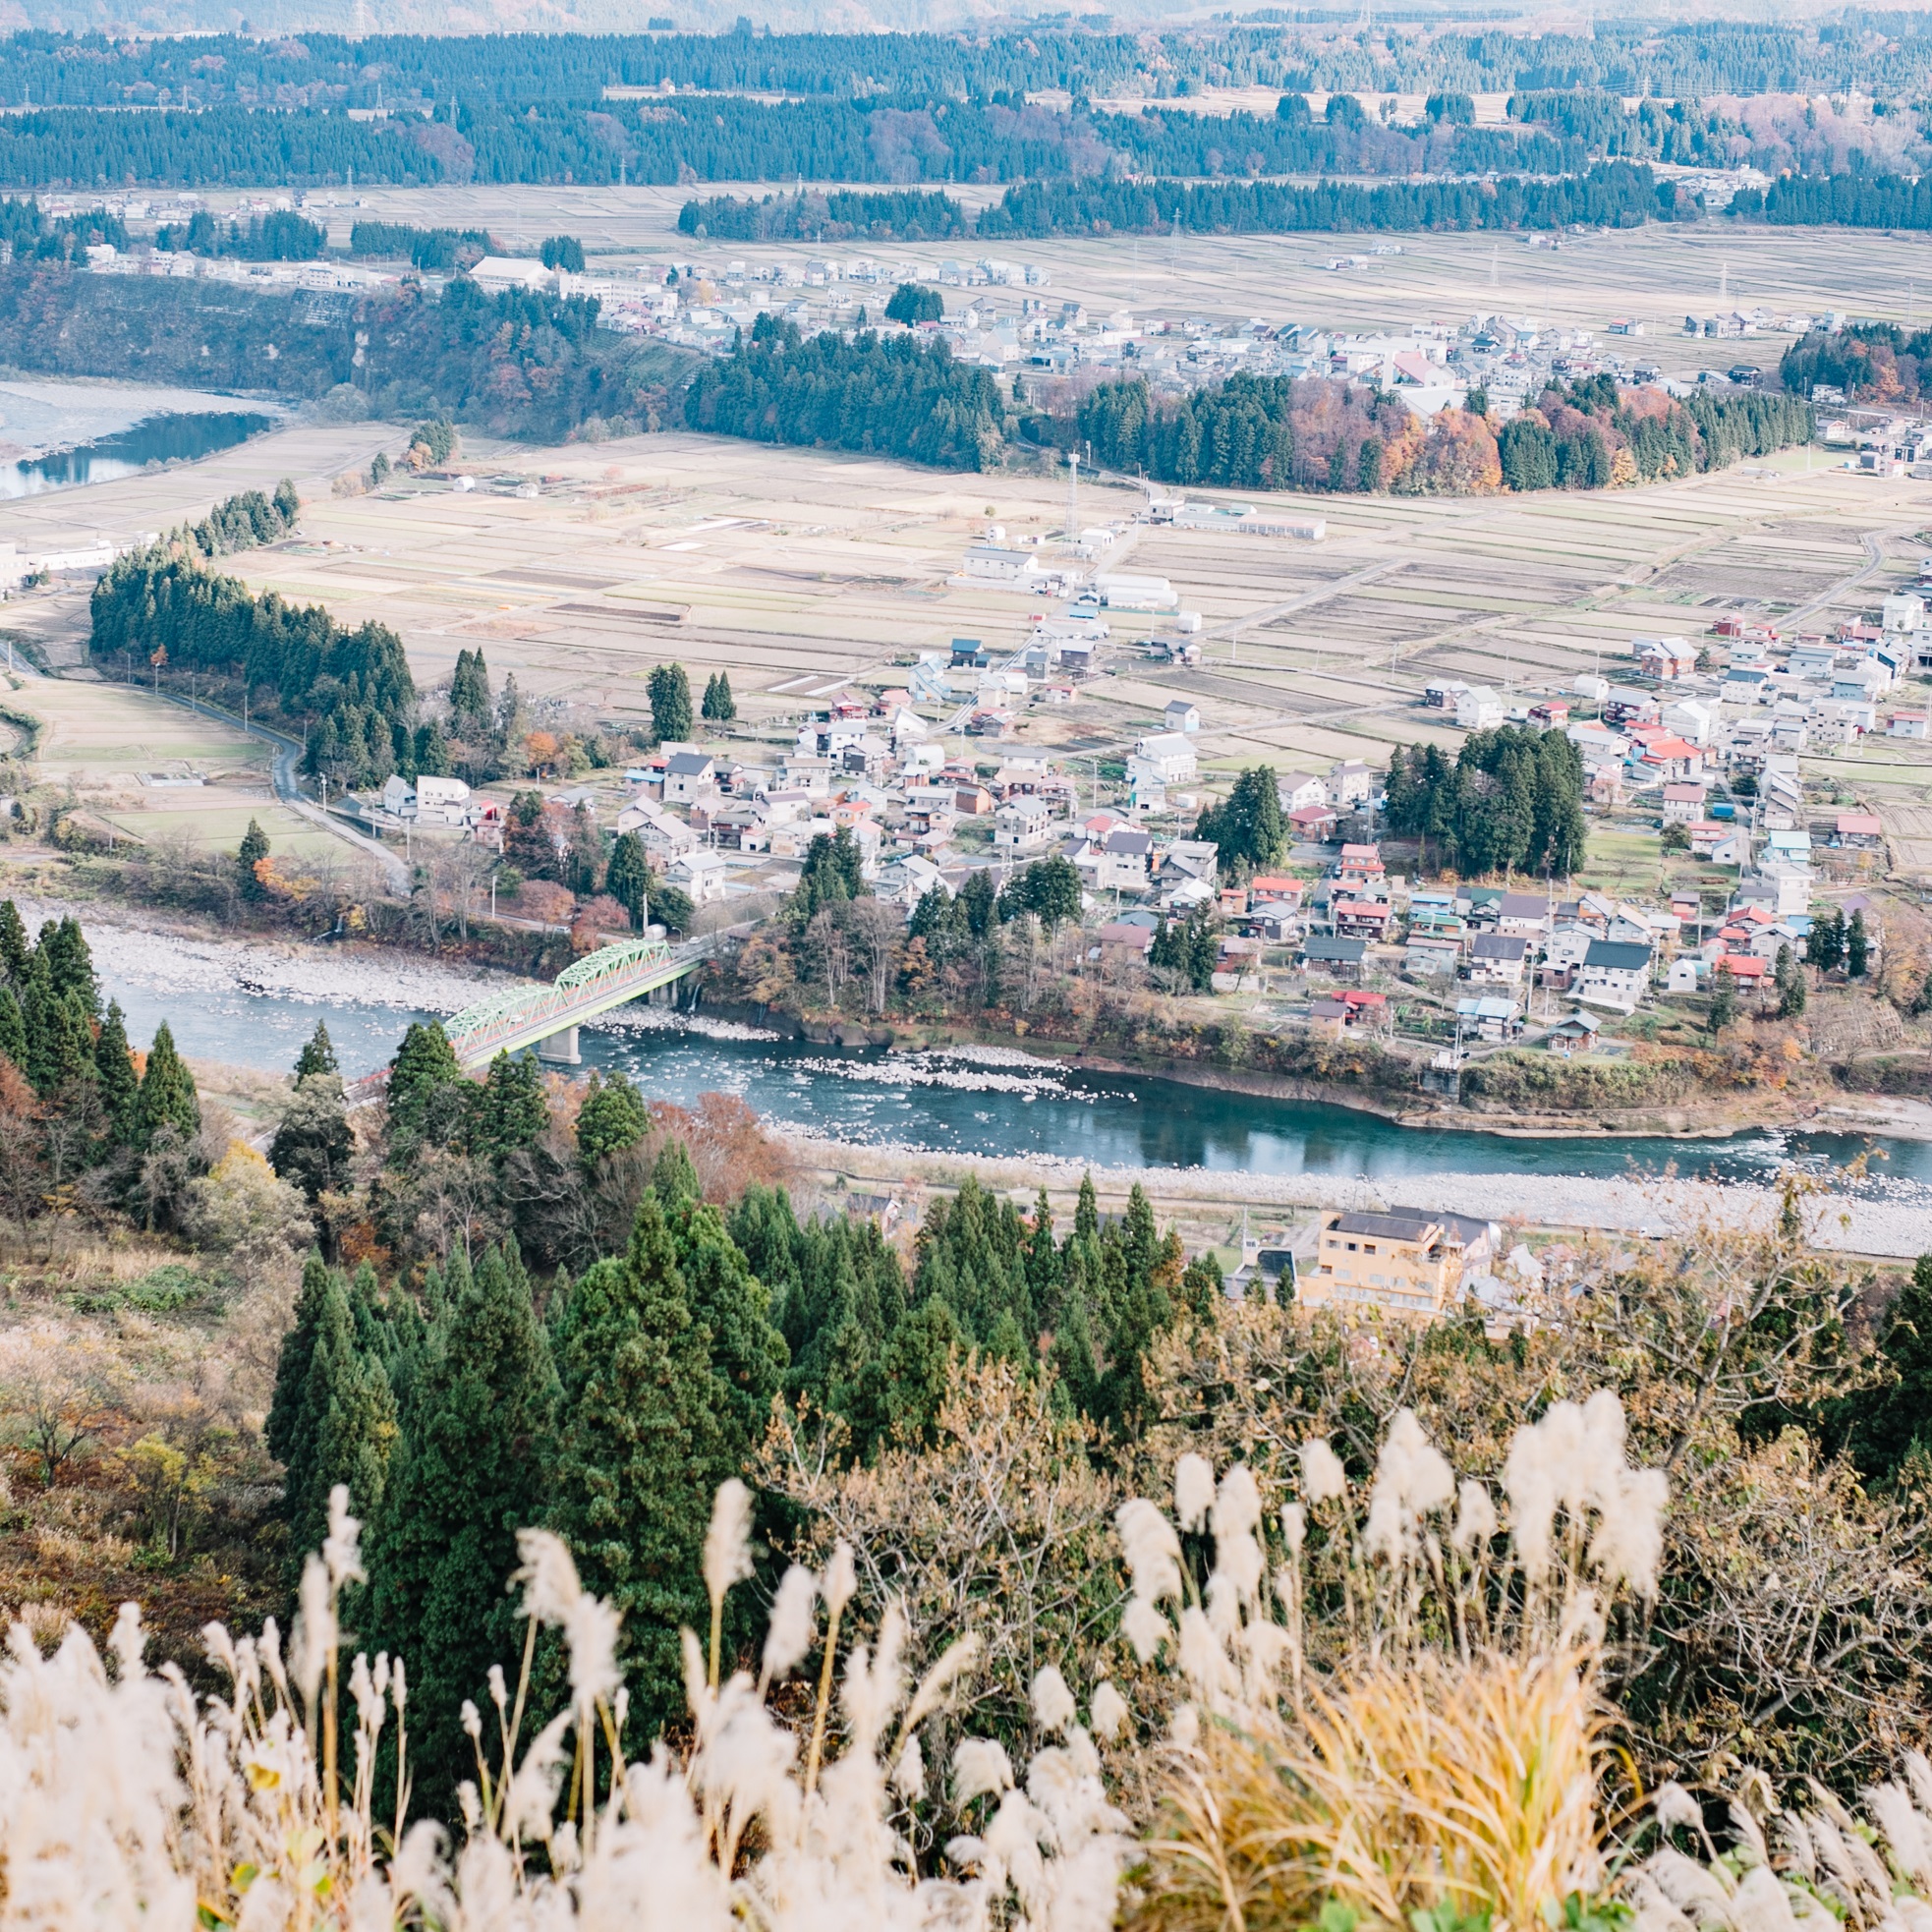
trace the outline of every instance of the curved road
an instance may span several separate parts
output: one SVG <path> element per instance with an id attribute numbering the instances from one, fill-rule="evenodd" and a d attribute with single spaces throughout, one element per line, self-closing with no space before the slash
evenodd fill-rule
<path id="1" fill-rule="evenodd" d="M 382 866 L 389 889 L 399 898 L 408 899 L 412 884 L 410 869 L 392 850 L 328 815 L 301 790 L 296 766 L 303 749 L 301 741 L 199 700 L 165 692 L 162 698 L 268 743 L 272 749 L 271 775 L 277 799 L 298 815 L 376 860 Z"/>

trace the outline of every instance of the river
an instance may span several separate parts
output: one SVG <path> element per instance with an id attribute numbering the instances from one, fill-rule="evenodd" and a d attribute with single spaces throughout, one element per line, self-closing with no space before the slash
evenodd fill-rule
<path id="1" fill-rule="evenodd" d="M 737 1094 L 771 1122 L 843 1142 L 996 1158 L 1044 1156 L 1108 1167 L 1197 1168 L 1270 1175 L 1329 1175 L 1379 1180 L 1437 1173 L 1617 1176 L 1635 1168 L 1732 1180 L 1764 1180 L 1788 1161 L 1820 1170 L 1876 1152 L 1884 1187 L 1932 1204 L 1932 1143 L 1841 1134 L 1756 1131 L 1721 1140 L 1532 1137 L 1405 1128 L 1349 1108 L 1238 1094 L 1149 1076 L 1112 1076 L 1070 1070 L 1009 1049 L 912 1053 L 820 1046 L 648 1005 L 624 1010 L 581 1031 L 585 1069 L 622 1070 L 650 1097 L 686 1105 L 708 1090 Z M 409 1020 L 431 1017 L 431 1008 L 313 992 L 300 997 L 236 981 L 160 969 L 152 952 L 96 942 L 103 987 L 123 1002 L 132 1039 L 144 1043 L 164 1017 L 188 1057 L 285 1072 L 319 1019 L 326 1020 L 346 1075 L 352 1078 L 386 1062 Z M 477 989 L 458 980 L 433 1009 L 446 1014 Z M 401 996 L 426 999 L 427 982 L 399 985 Z"/>
<path id="2" fill-rule="evenodd" d="M 117 480 L 157 464 L 197 461 L 229 448 L 286 419 L 281 405 L 216 393 L 151 385 L 17 379 L 0 382 L 0 450 L 15 460 L 0 459 L 0 499 L 19 498 Z"/>

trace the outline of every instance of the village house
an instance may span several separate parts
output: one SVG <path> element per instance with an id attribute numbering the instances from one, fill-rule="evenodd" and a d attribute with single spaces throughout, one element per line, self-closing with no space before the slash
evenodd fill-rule
<path id="1" fill-rule="evenodd" d="M 1577 973 L 1573 990 L 1578 1000 L 1633 1012 L 1649 984 L 1652 955 L 1650 946 L 1600 938 L 1590 944 Z"/>
<path id="2" fill-rule="evenodd" d="M 1302 938 L 1297 949 L 1297 964 L 1310 971 L 1322 973 L 1338 980 L 1359 981 L 1369 942 L 1362 938 L 1310 935 Z"/>
<path id="3" fill-rule="evenodd" d="M 1053 835 L 1053 818 L 1047 801 L 1037 796 L 1023 795 L 998 806 L 994 813 L 994 850 L 1002 857 L 1017 857 L 1037 852 L 1051 843 Z"/>
<path id="4" fill-rule="evenodd" d="M 1332 922 L 1336 936 L 1344 938 L 1364 938 L 1378 942 L 1388 930 L 1392 909 L 1386 904 L 1374 901 L 1341 899 L 1335 902 L 1332 911 Z"/>
<path id="5" fill-rule="evenodd" d="M 1329 800 L 1327 780 L 1300 770 L 1277 774 L 1277 796 L 1284 814 L 1291 814 L 1307 807 L 1327 807 Z"/>
<path id="6" fill-rule="evenodd" d="M 1327 779 L 1329 802 L 1338 807 L 1356 806 L 1366 802 L 1375 790 L 1377 774 L 1368 765 L 1354 761 L 1343 761 L 1333 766 Z"/>
<path id="7" fill-rule="evenodd" d="M 1665 824 L 1679 824 L 1688 825 L 1702 820 L 1707 796 L 1707 787 L 1700 781 L 1667 782 L 1663 789 L 1662 820 Z"/>
<path id="8" fill-rule="evenodd" d="M 1480 934 L 1470 942 L 1468 978 L 1474 983 L 1515 986 L 1522 982 L 1530 941 L 1522 937 L 1498 934 Z"/>
<path id="9" fill-rule="evenodd" d="M 1519 1008 L 1513 999 L 1498 994 L 1488 994 L 1459 998 L 1456 1003 L 1456 1024 L 1459 1038 L 1505 1043 L 1520 1036 L 1522 1026 Z"/>
<path id="10" fill-rule="evenodd" d="M 1596 1044 L 1601 1022 L 1579 1009 L 1556 1024 L 1545 1037 L 1544 1045 L 1549 1051 L 1566 1059 L 1590 1051 Z"/>
<path id="11" fill-rule="evenodd" d="M 1315 1264 L 1297 1276 L 1297 1299 L 1305 1306 L 1370 1306 L 1436 1319 L 1450 1311 L 1460 1299 L 1463 1281 L 1488 1271 L 1502 1243 L 1496 1223 L 1453 1215 L 1392 1208 L 1380 1214 L 1331 1210 L 1322 1220 Z"/>

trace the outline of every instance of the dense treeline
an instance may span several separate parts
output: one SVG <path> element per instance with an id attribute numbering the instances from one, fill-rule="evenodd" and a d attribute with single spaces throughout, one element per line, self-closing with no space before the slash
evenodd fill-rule
<path id="1" fill-rule="evenodd" d="M 938 240 L 971 233 L 959 201 L 941 193 L 907 191 L 870 193 L 839 191 L 762 199 L 722 197 L 686 202 L 679 212 L 679 232 L 719 241 L 842 241 L 851 239 Z"/>
<path id="2" fill-rule="evenodd" d="M 1730 204 L 1730 214 L 1738 217 L 1755 217 L 1775 225 L 1838 226 L 1924 231 L 1932 228 L 1932 178 L 1860 173 L 1826 175 L 1783 175 L 1764 190 L 1741 189 Z"/>
<path id="3" fill-rule="evenodd" d="M 82 260 L 88 246 L 109 245 L 125 250 L 131 240 L 120 217 L 100 211 L 50 219 L 35 199 L 0 199 L 0 247 L 13 262 L 65 262 Z"/>
<path id="4" fill-rule="evenodd" d="M 1561 732 L 1506 726 L 1472 733 L 1452 762 L 1433 744 L 1395 749 L 1388 776 L 1385 824 L 1392 836 L 1417 839 L 1434 848 L 1442 863 L 1469 874 L 1520 872 L 1567 879 L 1584 858 L 1586 831 L 1582 806 L 1584 775 L 1579 749 Z"/>
<path id="5" fill-rule="evenodd" d="M 730 358 L 703 366 L 685 393 L 684 416 L 688 427 L 758 440 L 877 452 L 948 468 L 987 468 L 1003 434 L 1003 403 L 993 371 L 956 361 L 943 341 L 927 346 L 901 335 L 886 339 L 869 330 L 848 341 L 828 332 L 802 341 L 795 326 L 763 313 Z"/>
<path id="6" fill-rule="evenodd" d="M 358 257 L 408 258 L 419 271 L 448 273 L 495 251 L 490 237 L 484 230 L 460 230 L 444 227 L 423 228 L 400 223 L 361 220 L 351 225 L 350 254 Z"/>
<path id="7" fill-rule="evenodd" d="M 693 1114 L 648 1106 L 621 1075 L 554 1096 L 532 1058 L 499 1053 L 480 1080 L 463 1072 L 439 1024 L 411 1025 L 390 1065 L 366 1202 L 371 1227 L 414 1265 L 349 1273 L 311 1257 L 265 1421 L 267 1446 L 284 1466 L 290 1587 L 333 1485 L 344 1482 L 369 1530 L 366 1622 L 411 1660 L 412 1757 L 431 1791 L 446 1790 L 467 1762 L 458 1705 L 491 1634 L 467 1584 L 502 1569 L 516 1526 L 544 1521 L 566 1536 L 588 1578 L 621 1605 L 639 1748 L 679 1709 L 678 1625 L 697 1622 L 705 1499 L 727 1477 L 748 1475 L 778 1400 L 831 1421 L 840 1464 L 928 1441 L 970 1357 L 998 1358 L 1047 1388 L 1053 1409 L 1127 1441 L 1150 1419 L 1150 1351 L 1182 1315 L 1211 1320 L 1222 1282 L 1211 1258 L 1191 1266 L 1137 1188 L 1118 1222 L 1103 1221 L 1089 1183 L 1063 1236 L 1043 1195 L 1029 1216 L 971 1180 L 930 1208 L 907 1263 L 871 1219 L 799 1215 L 748 1108 L 713 1095 Z M 275 1169 L 327 1217 L 355 1187 L 336 1058 L 320 1029 L 296 1065 L 296 1095 L 270 1151 Z M 462 1238 L 444 1217 L 453 1190 L 470 1203 Z M 558 1694 L 553 1676 L 540 1669 L 532 1687 L 540 1704 Z"/>
<path id="8" fill-rule="evenodd" d="M 1175 398 L 1156 398 L 1144 378 L 1099 384 L 1080 400 L 1074 419 L 1077 432 L 1104 466 L 1177 483 L 1251 489 L 1294 487 L 1342 491 L 1387 489 L 1401 494 L 1459 494 L 1493 489 L 1594 488 L 1692 475 L 1810 439 L 1811 409 L 1796 397 L 1761 391 L 1722 394 L 1700 391 L 1682 403 L 1657 388 L 1619 389 L 1609 376 L 1552 384 L 1498 429 L 1479 410 L 1446 409 L 1424 422 L 1395 397 L 1331 378 L 1290 379 L 1238 373 L 1222 383 Z"/>
<path id="9" fill-rule="evenodd" d="M 1032 182 L 1012 188 L 979 218 L 981 236 L 1040 237 L 1062 234 L 1158 233 L 1179 227 L 1197 232 L 1261 233 L 1552 228 L 1574 223 L 1632 225 L 1651 218 L 1674 218 L 1677 208 L 1675 187 L 1657 183 L 1648 167 L 1610 162 L 1571 180 L 1502 179 L 1493 183 L 1436 182 L 1366 187 L 1340 182 L 1302 187 L 1275 183 L 1218 184 L 1108 181 L 1081 184 Z"/>
<path id="10" fill-rule="evenodd" d="M 195 557 L 159 546 L 122 556 L 98 581 L 92 594 L 90 653 L 102 669 L 117 677 L 146 670 L 199 671 L 239 679 L 250 693 L 266 690 L 290 724 L 310 726 L 307 767 L 347 785 L 380 785 L 397 768 L 413 767 L 415 690 L 401 642 L 387 627 L 371 622 L 348 631 L 319 606 L 290 606 L 272 592 L 258 596 L 238 580 L 209 571 Z"/>
<path id="11" fill-rule="evenodd" d="M 82 1203 L 118 1206 L 150 1225 L 179 1231 L 194 1183 L 207 1168 L 207 1152 L 200 1145 L 201 1114 L 196 1085 L 163 1021 L 144 1059 L 137 1062 L 118 1002 L 104 1001 L 85 934 L 73 917 L 46 922 L 31 941 L 13 899 L 0 900 L 0 1209 L 25 1228 L 30 1216 L 50 1210 L 71 1213 Z"/>
<path id="12" fill-rule="evenodd" d="M 232 220 L 224 230 L 207 210 L 197 211 L 186 224 L 162 224 L 156 231 L 154 246 L 164 253 L 180 252 L 259 261 L 316 259 L 324 253 L 327 230 L 287 209 L 251 216 L 246 226 Z"/>
<path id="13" fill-rule="evenodd" d="M 1836 386 L 1851 401 L 1917 401 L 1925 391 L 1925 370 L 1932 366 L 1932 330 L 1908 331 L 1892 323 L 1860 322 L 1837 332 L 1815 331 L 1786 349 L 1779 370 L 1783 386 L 1794 396 L 1809 397 L 1817 384 Z"/>
<path id="14" fill-rule="evenodd" d="M 1340 32 L 1332 14 L 1311 14 L 1302 32 L 1292 17 L 1262 11 L 1233 26 L 1205 22 L 1143 34 L 1029 21 L 1023 30 L 840 34 L 824 32 L 371 34 L 304 31 L 298 39 L 228 32 L 180 38 L 25 31 L 0 42 L 0 99 L 10 104 L 369 106 L 462 99 L 519 102 L 546 98 L 593 104 L 612 85 L 866 97 L 894 93 L 976 99 L 1057 87 L 1077 97 L 1142 91 L 1164 97 L 1205 85 L 1425 94 L 1568 91 L 1677 100 L 1720 94 L 1842 94 L 1854 88 L 1887 97 L 1922 90 L 1932 73 L 1932 39 L 1922 15 L 1888 15 L 1882 40 L 1851 20 L 1810 26 L 1703 20 L 1663 27 L 1634 20 L 1595 20 L 1586 32 L 1530 32 L 1509 25 L 1400 34 L 1380 24 Z"/>
<path id="15" fill-rule="evenodd" d="M 695 360 L 690 353 L 597 329 L 596 301 L 512 289 L 492 296 L 461 276 L 438 296 L 411 283 L 363 298 L 269 294 L 203 280 L 88 275 L 56 266 L 0 268 L 0 324 L 12 366 L 36 371 L 323 398 L 346 413 L 452 419 L 497 434 L 558 441 L 588 426 L 642 429 L 660 422 L 669 386 Z"/>

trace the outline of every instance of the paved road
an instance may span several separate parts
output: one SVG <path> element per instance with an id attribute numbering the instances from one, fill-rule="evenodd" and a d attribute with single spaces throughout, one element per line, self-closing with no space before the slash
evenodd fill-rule
<path id="1" fill-rule="evenodd" d="M 357 831 L 323 810 L 302 791 L 296 764 L 304 748 L 298 739 L 196 699 L 165 692 L 162 698 L 268 743 L 272 749 L 271 775 L 277 799 L 301 817 L 369 856 L 382 866 L 387 886 L 398 898 L 408 899 L 412 883 L 410 868 L 385 845 Z"/>

